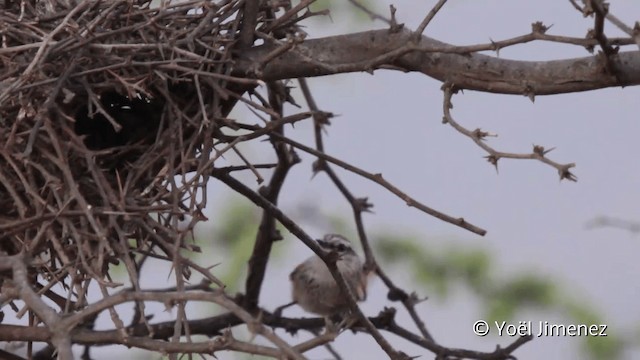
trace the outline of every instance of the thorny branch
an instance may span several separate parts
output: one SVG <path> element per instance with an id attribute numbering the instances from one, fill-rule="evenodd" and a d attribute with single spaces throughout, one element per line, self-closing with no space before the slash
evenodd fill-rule
<path id="1" fill-rule="evenodd" d="M 609 12 L 607 8 L 606 12 L 604 8 L 607 3 L 601 2 L 595 4 L 596 9 L 594 9 L 594 5 L 591 0 L 581 0 L 585 4 L 583 8 L 574 0 L 569 0 L 576 10 L 580 11 L 585 17 L 593 14 L 594 10 L 600 12 L 600 16 L 604 15 L 604 17 L 621 30 L 632 38 L 640 49 L 640 27 L 638 26 L 638 22 L 636 22 L 636 25 L 632 28 L 626 24 L 617 17 Z"/>
<path id="2" fill-rule="evenodd" d="M 213 176 L 223 182 L 235 191 L 241 194 L 275 218 L 290 232 L 299 239 L 317 255 L 324 261 L 342 291 L 348 295 L 349 306 L 351 310 L 364 325 L 380 346 L 387 354 L 392 359 L 405 359 L 406 355 L 396 351 L 376 329 L 364 315 L 356 303 L 354 295 L 346 283 L 343 276 L 338 270 L 336 263 L 337 259 L 324 252 L 316 242 L 297 224 L 283 213 L 283 212 L 261 195 L 253 191 L 237 180 L 225 173 L 214 173 Z"/>
<path id="3" fill-rule="evenodd" d="M 319 110 L 304 77 L 381 69 L 416 71 L 444 82 L 444 121 L 488 152 L 487 159 L 496 166 L 500 158 L 535 159 L 556 168 L 562 179 L 577 180 L 570 170 L 575 164 L 560 164 L 546 157 L 549 150 L 537 145 L 529 155 L 500 152 L 487 145 L 488 132 L 463 128 L 451 115 L 451 98 L 458 88 L 530 96 L 640 84 L 640 55 L 636 52 L 617 53 L 620 46 L 640 45 L 640 31 L 619 21 L 602 0 L 569 1 L 586 16 L 594 14 L 594 31 L 584 38 L 555 35 L 541 22 L 532 23 L 531 33 L 485 44 L 453 46 L 422 35 L 447 1 L 439 0 L 414 32 L 397 24 L 393 6 L 390 20 L 350 0 L 373 19 L 385 21 L 390 29 L 308 40 L 299 22 L 327 11 L 312 12 L 308 7 L 314 0 L 265 2 L 244 0 L 164 2 L 156 9 L 147 1 L 42 1 L 2 2 L 0 42 L 0 235 L 0 320 L 11 309 L 18 320 L 28 311 L 33 319 L 27 326 L 0 324 L 0 341 L 27 341 L 31 357 L 32 342 L 48 342 L 61 359 L 72 359 L 71 344 L 92 346 L 116 344 L 169 353 L 211 353 L 228 350 L 278 358 L 303 359 L 304 352 L 335 340 L 329 333 L 292 346 L 269 328 L 317 331 L 323 324 L 321 319 L 290 319 L 273 315 L 259 306 L 272 244 L 281 237 L 276 228 L 278 222 L 324 260 L 358 318 L 352 330 L 371 335 L 390 359 L 410 358 L 383 336 L 381 330 L 401 337 L 435 354 L 437 358 L 514 359 L 513 352 L 532 338 L 525 337 L 489 353 L 439 346 L 416 310 L 417 295 L 398 288 L 376 259 L 362 215 L 373 206 L 366 198 L 357 198 L 334 171 L 334 164 L 381 185 L 413 207 L 442 220 L 482 235 L 485 230 L 424 205 L 381 177 L 327 154 L 322 137 L 332 115 Z M 416 334 L 395 323 L 395 309 L 384 309 L 377 317 L 364 316 L 336 266 L 336 259 L 323 252 L 312 238 L 277 206 L 291 167 L 299 161 L 294 149 L 315 157 L 313 172 L 324 171 L 352 207 L 356 229 L 365 253 L 367 271 L 376 273 L 388 288 L 388 299 L 402 302 L 418 330 Z M 184 253 L 202 251 L 191 239 L 194 226 L 205 219 L 209 178 L 218 179 L 263 210 L 242 296 L 231 298 L 209 264 L 198 264 Z M 477 54 L 540 41 L 603 49 L 601 56 L 530 63 Z M 171 263 L 174 284 L 168 289 L 150 289 L 141 285 L 149 258 Z M 276 163 L 258 164 L 236 146 L 243 142 L 254 142 L 269 139 Z M 314 122 L 315 148 L 286 137 L 285 126 L 310 119 Z M 310 111 L 285 115 L 285 102 L 294 104 L 286 80 L 297 78 Z M 221 315 L 195 321 L 186 306 L 195 301 L 213 303 L 227 311 Z M 146 306 L 147 302 L 161 302 L 177 311 L 173 321 L 154 324 Z M 264 124 L 252 126 L 227 117 L 238 103 L 246 104 Z M 248 169 L 260 183 L 265 170 L 270 170 L 267 183 L 256 192 L 230 174 Z M 235 338 L 232 331 L 244 324 L 252 334 L 266 338 L 268 346 Z M 108 311 L 114 328 L 101 331 L 92 329 L 96 315 Z M 134 304 L 134 317 L 127 326 L 114 306 Z M 112 278 L 114 265 L 125 269 L 130 290 L 116 291 L 124 280 Z M 605 19 L 629 36 L 611 39 L 605 35 Z M 228 150 L 234 151 L 242 161 L 240 165 L 219 165 Z M 194 274 L 206 281 L 195 286 L 188 283 Z M 199 342 L 192 336 L 202 334 L 214 339 Z"/>
<path id="4" fill-rule="evenodd" d="M 323 158 L 319 158 L 314 165 L 314 171 L 324 171 L 349 203 L 352 208 L 358 236 L 362 244 L 365 255 L 365 263 L 364 267 L 367 272 L 373 271 L 380 277 L 387 287 L 389 291 L 388 298 L 393 301 L 401 301 L 409 313 L 424 338 L 433 342 L 433 338 L 427 329 L 423 321 L 419 316 L 415 308 L 417 298 L 414 294 L 410 295 L 405 291 L 396 286 L 377 262 L 366 233 L 362 213 L 369 210 L 373 205 L 369 203 L 367 198 L 356 198 L 340 179 L 330 165 Z M 314 119 L 314 130 L 316 146 L 316 150 L 321 153 L 325 153 L 322 132 L 325 126 L 328 125 L 328 119 L 317 115 Z M 299 79 L 300 84 L 302 91 L 310 110 L 318 113 L 319 109 L 312 95 L 308 85 L 305 79 Z"/>
<path id="5" fill-rule="evenodd" d="M 415 33 L 420 36 L 423 34 L 426 28 L 440 10 L 443 7 L 447 0 L 439 0 L 434 6 L 421 23 L 416 30 Z"/>
<path id="6" fill-rule="evenodd" d="M 532 152 L 527 154 L 510 153 L 498 151 L 486 143 L 487 137 L 494 136 L 498 136 L 480 129 L 470 130 L 465 128 L 455 121 L 450 111 L 453 107 L 451 100 L 454 93 L 457 92 L 455 85 L 445 83 L 442 87 L 444 92 L 443 109 L 444 114 L 443 123 L 451 125 L 456 130 L 470 139 L 489 154 L 486 157 L 487 161 L 498 168 L 498 161 L 503 158 L 510 159 L 531 159 L 540 161 L 551 166 L 557 170 L 560 180 L 567 179 L 571 181 L 577 181 L 577 177 L 569 170 L 575 166 L 575 163 L 562 164 L 555 162 L 545 155 L 554 149 L 546 149 L 539 145 L 534 145 Z"/>
<path id="7" fill-rule="evenodd" d="M 363 71 L 371 73 L 375 70 L 389 68 L 398 70 L 419 72 L 441 81 L 453 81 L 462 88 L 487 92 L 532 96 L 584 91 L 616 86 L 640 85 L 640 54 L 633 52 L 618 53 L 614 58 L 619 77 L 613 77 L 602 71 L 602 61 L 599 56 L 561 60 L 552 60 L 533 63 L 499 58 L 476 53 L 480 51 L 498 51 L 503 48 L 540 40 L 578 45 L 589 49 L 598 44 L 597 40 L 550 35 L 546 34 L 548 27 L 537 21 L 532 26 L 532 33 L 505 40 L 478 45 L 455 46 L 424 36 L 416 43 L 414 32 L 408 30 L 390 31 L 385 29 L 307 40 L 288 53 L 273 61 L 262 69 L 261 75 L 264 80 L 276 80 L 294 77 L 298 78 Z M 239 61 L 234 69 L 234 74 L 241 76 L 250 73 L 254 62 L 274 49 L 274 45 L 266 44 L 250 49 L 245 54 L 247 58 Z M 611 44 L 629 45 L 635 44 L 632 38 L 610 39 Z M 328 51 L 333 55 L 328 58 L 324 54 Z"/>
<path id="8" fill-rule="evenodd" d="M 282 239 L 276 228 L 276 219 L 269 211 L 264 211 L 258 230 L 254 247 L 250 260 L 245 290 L 245 306 L 249 309 L 257 309 L 259 302 L 259 296 L 271 250 L 274 241 Z M 287 175 L 292 166 L 300 161 L 295 152 L 275 137 L 271 137 L 271 142 L 278 159 L 277 165 L 267 186 L 261 188 L 260 193 L 269 201 L 275 205 Z M 283 106 L 288 96 L 286 86 L 281 82 L 273 82 L 268 85 L 270 107 L 277 113 L 270 118 L 272 123 L 283 117 Z M 274 128 L 274 133 L 284 134 L 284 123 Z"/>
<path id="9" fill-rule="evenodd" d="M 395 195 L 405 201 L 408 206 L 416 208 L 434 217 L 465 229 L 480 235 L 484 235 L 487 231 L 468 222 L 463 218 L 456 218 L 433 209 L 417 201 L 384 179 L 382 173 L 370 173 L 350 164 L 300 143 L 285 137 L 274 135 L 284 142 L 324 160 L 332 163 L 381 185 Z"/>

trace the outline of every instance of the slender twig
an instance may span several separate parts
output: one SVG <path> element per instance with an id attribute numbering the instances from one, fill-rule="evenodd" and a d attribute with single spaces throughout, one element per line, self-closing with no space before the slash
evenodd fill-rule
<path id="1" fill-rule="evenodd" d="M 50 307 L 41 298 L 31 287 L 26 263 L 27 259 L 23 253 L 12 256 L 7 256 L 0 253 L 0 270 L 11 270 L 13 273 L 13 283 L 21 299 L 38 317 L 42 321 L 47 325 L 48 329 L 52 330 L 51 342 L 57 350 L 59 360 L 71 360 L 74 358 L 71 349 L 71 341 L 68 331 L 70 328 L 66 326 L 62 318 Z"/>
<path id="2" fill-rule="evenodd" d="M 455 86 L 450 84 L 445 84 L 443 87 L 444 94 L 443 107 L 444 117 L 443 122 L 452 126 L 455 130 L 468 137 L 481 148 L 490 154 L 486 156 L 487 160 L 497 168 L 498 161 L 503 158 L 514 159 L 531 159 L 540 161 L 555 168 L 558 172 L 560 180 L 565 179 L 576 182 L 578 178 L 569 170 L 575 166 L 575 163 L 561 164 L 550 159 L 545 155 L 553 149 L 546 150 L 544 147 L 535 145 L 532 153 L 525 154 L 509 153 L 497 151 L 486 143 L 485 140 L 488 136 L 497 136 L 478 129 L 472 131 L 465 128 L 454 120 L 450 112 L 452 105 L 451 99 L 455 91 Z"/>
<path id="3" fill-rule="evenodd" d="M 258 21 L 258 14 L 260 3 L 259 1 L 245 0 L 242 13 L 242 23 L 239 36 L 238 47 L 241 49 L 250 47 L 253 43 L 254 39 L 254 32 L 256 28 Z"/>
<path id="4" fill-rule="evenodd" d="M 485 235 L 487 231 L 468 222 L 463 218 L 455 218 L 433 209 L 414 199 L 384 179 L 381 173 L 373 174 L 356 167 L 334 157 L 318 151 L 312 148 L 285 137 L 275 136 L 280 140 L 289 144 L 297 148 L 336 165 L 372 181 L 382 186 L 401 199 L 410 207 L 414 207 L 428 214 L 441 220 L 455 225 L 479 235 Z"/>
<path id="5" fill-rule="evenodd" d="M 262 285 L 273 242 L 282 238 L 276 228 L 276 219 L 270 211 L 263 210 L 262 216 L 255 243 L 249 262 L 249 267 L 245 285 L 245 295 L 244 306 L 252 311 L 257 309 Z M 292 151 L 283 143 L 271 137 L 271 142 L 278 159 L 277 165 L 274 170 L 268 185 L 262 189 L 262 195 L 272 204 L 276 205 L 285 180 L 290 170 L 299 160 Z M 275 114 L 271 118 L 270 125 L 277 124 L 283 117 L 283 109 L 285 98 L 285 86 L 280 82 L 268 83 L 269 97 L 269 102 Z M 284 123 L 273 127 L 273 133 L 284 134 Z"/>
<path id="6" fill-rule="evenodd" d="M 5 89 L 0 95 L 0 103 L 4 103 L 11 91 L 20 86 L 28 79 L 35 68 L 40 65 L 40 64 L 46 56 L 49 51 L 50 47 L 49 45 L 60 31 L 64 30 L 73 17 L 85 9 L 92 2 L 88 0 L 83 0 L 71 9 L 68 12 L 63 20 L 53 31 L 49 32 L 39 47 L 37 52 L 33 57 L 29 64 L 23 72 L 20 78 Z"/>
<path id="7" fill-rule="evenodd" d="M 593 36 L 598 42 L 604 55 L 605 65 L 607 73 L 617 77 L 617 70 L 611 56 L 617 54 L 618 50 L 613 47 L 609 42 L 607 37 L 604 33 L 604 29 L 605 19 L 608 12 L 608 4 L 606 4 L 601 0 L 587 0 L 590 6 L 595 13 Z"/>
<path id="8" fill-rule="evenodd" d="M 373 11 L 366 6 L 361 3 L 357 0 L 348 0 L 353 6 L 367 14 L 370 18 L 372 20 L 380 20 L 388 24 L 389 25 L 391 25 L 391 20 Z"/>
<path id="9" fill-rule="evenodd" d="M 347 295 L 350 309 L 356 316 L 359 321 L 363 324 L 375 340 L 391 359 L 409 359 L 403 354 L 395 350 L 364 315 L 357 304 L 353 293 L 347 284 L 342 274 L 338 269 L 336 264 L 337 258 L 323 251 L 317 243 L 296 223 L 287 216 L 277 207 L 259 194 L 253 191 L 237 180 L 226 173 L 214 173 L 213 176 L 223 182 L 237 192 L 244 196 L 258 206 L 267 211 L 295 236 L 299 239 L 317 255 L 320 257 L 327 266 L 342 292 Z"/>
<path id="10" fill-rule="evenodd" d="M 296 17 L 298 12 L 307 7 L 311 4 L 317 0 L 302 0 L 292 8 L 287 11 L 281 16 L 280 16 L 263 29 L 261 29 L 262 32 L 267 33 L 273 31 L 291 19 Z"/>
<path id="11" fill-rule="evenodd" d="M 431 21 L 445 4 L 447 0 L 439 0 L 433 7 L 423 20 L 416 30 L 416 34 L 419 36 L 423 34 L 425 29 Z"/>
<path id="12" fill-rule="evenodd" d="M 352 207 L 358 235 L 362 244 L 365 254 L 365 262 L 364 266 L 365 272 L 375 271 L 389 289 L 389 294 L 395 298 L 400 299 L 412 318 L 419 330 L 426 339 L 433 340 L 424 323 L 415 310 L 415 303 L 412 297 L 408 296 L 404 290 L 400 289 L 395 285 L 378 264 L 373 251 L 368 240 L 362 217 L 362 213 L 368 209 L 369 205 L 366 198 L 364 199 L 354 197 L 332 168 L 323 160 L 319 159 L 315 167 L 317 171 L 321 170 L 325 172 Z M 324 147 L 322 133 L 324 125 L 327 123 L 327 119 L 318 115 L 314 117 L 314 130 L 316 145 L 316 149 L 321 152 L 324 152 Z M 308 106 L 310 110 L 317 114 L 321 114 L 308 86 L 306 79 L 299 79 L 300 86 Z M 404 296 L 396 296 L 399 294 L 404 294 Z"/>
<path id="13" fill-rule="evenodd" d="M 636 45 L 640 48 L 640 32 L 636 31 L 614 15 L 610 12 L 606 10 L 605 18 L 611 22 L 615 26 L 622 31 L 631 37 L 635 41 Z M 568 0 L 574 8 L 586 16 L 593 10 L 593 6 L 589 2 L 589 6 L 582 7 L 574 0 Z M 611 44 L 612 43 L 610 38 L 609 40 Z"/>
<path id="14" fill-rule="evenodd" d="M 587 223 L 586 227 L 590 229 L 597 228 L 606 228 L 606 227 L 622 229 L 634 234 L 640 233 L 640 222 L 627 220 L 622 219 L 613 217 L 600 216 L 595 218 L 591 220 Z"/>

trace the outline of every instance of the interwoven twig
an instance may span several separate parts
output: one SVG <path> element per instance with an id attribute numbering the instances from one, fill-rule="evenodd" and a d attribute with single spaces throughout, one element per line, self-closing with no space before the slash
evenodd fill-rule
<path id="1" fill-rule="evenodd" d="M 180 249 L 198 250 L 185 240 L 200 219 L 207 199 L 196 195 L 196 189 L 206 189 L 211 165 L 216 156 L 211 145 L 226 114 L 220 109 L 232 107 L 239 95 L 232 96 L 233 86 L 255 86 L 258 81 L 229 77 L 235 31 L 238 27 L 242 1 L 202 2 L 168 2 L 161 8 L 151 8 L 148 1 L 28 1 L 8 3 L 0 14 L 2 44 L 0 51 L 0 250 L 9 255 L 23 252 L 38 264 L 33 271 L 46 275 L 53 282 L 45 285 L 46 290 L 70 277 L 77 279 L 92 278 L 107 286 L 116 286 L 107 277 L 110 264 L 125 263 L 133 284 L 137 283 L 137 267 L 149 255 L 175 261 L 180 258 L 185 275 L 192 268 L 180 254 Z M 74 281 L 75 291 L 85 293 L 83 281 Z"/>

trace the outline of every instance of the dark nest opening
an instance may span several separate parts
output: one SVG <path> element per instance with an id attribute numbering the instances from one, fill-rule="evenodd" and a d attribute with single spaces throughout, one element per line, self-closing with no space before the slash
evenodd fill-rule
<path id="1" fill-rule="evenodd" d="M 55 301 L 66 300 L 47 290 L 58 283 L 82 300 L 91 278 L 104 287 L 114 286 L 109 276 L 109 265 L 124 263 L 134 285 L 142 262 L 150 256 L 171 261 L 184 260 L 180 271 L 187 276 L 193 267 L 178 251 L 199 249 L 187 240 L 194 225 L 205 217 L 200 213 L 206 204 L 206 188 L 215 161 L 222 154 L 213 147 L 217 143 L 230 141 L 221 129 L 232 124 L 226 117 L 238 100 L 261 107 L 241 96 L 258 86 L 257 80 L 230 76 L 236 49 L 252 45 L 255 29 L 265 28 L 277 8 L 261 7 L 247 45 L 239 41 L 242 1 L 203 2 L 199 1 L 168 2 L 154 7 L 149 1 L 8 1 L 0 2 L 0 68 L 0 252 L 9 255 L 23 253 L 33 260 L 30 271 L 44 295 Z M 269 32 L 290 27 L 294 24 L 290 21 Z"/>

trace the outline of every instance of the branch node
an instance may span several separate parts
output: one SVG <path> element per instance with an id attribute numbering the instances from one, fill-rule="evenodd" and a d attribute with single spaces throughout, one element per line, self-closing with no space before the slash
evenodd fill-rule
<path id="1" fill-rule="evenodd" d="M 577 182 L 577 177 L 575 174 L 571 173 L 569 169 L 575 167 L 575 163 L 569 163 L 571 164 L 562 165 L 558 170 L 559 176 L 561 181 L 564 179 L 571 180 L 569 181 Z"/>
<path id="2" fill-rule="evenodd" d="M 388 300 L 393 301 L 398 301 L 403 302 L 409 299 L 409 295 L 403 290 L 399 288 L 395 287 L 394 288 L 390 288 L 388 293 L 387 296 Z"/>
<path id="3" fill-rule="evenodd" d="M 537 34 L 544 34 L 552 27 L 550 26 L 545 26 L 542 21 L 538 21 L 533 23 L 532 24 L 532 33 Z"/>
<path id="4" fill-rule="evenodd" d="M 485 157 L 489 163 L 493 165 L 495 168 L 497 173 L 499 172 L 498 169 L 498 161 L 500 160 L 500 156 L 493 154 L 492 154 L 485 156 Z"/>
<path id="5" fill-rule="evenodd" d="M 397 20 L 395 16 L 397 10 L 394 5 L 390 5 L 390 12 L 391 16 L 389 32 L 391 34 L 400 32 L 404 27 L 404 24 L 398 24 Z"/>
<path id="6" fill-rule="evenodd" d="M 497 134 L 492 133 L 484 131 L 483 132 L 480 128 L 476 128 L 472 133 L 473 138 L 479 140 L 485 140 L 486 137 L 497 137 Z"/>
<path id="7" fill-rule="evenodd" d="M 546 154 L 554 150 L 556 148 L 554 147 L 553 147 L 549 149 L 546 149 L 542 146 L 533 144 L 533 153 L 538 155 L 541 157 L 545 157 Z"/>
<path id="8" fill-rule="evenodd" d="M 355 207 L 357 211 L 364 212 L 371 212 L 372 207 L 373 209 L 373 204 L 369 202 L 369 201 L 368 197 L 361 197 L 363 198 L 359 198 L 355 199 L 354 207 Z"/>
<path id="9" fill-rule="evenodd" d="M 312 163 L 312 176 L 314 176 L 320 172 L 325 171 L 326 171 L 327 167 L 327 163 L 324 159 L 318 158 L 317 160 Z"/>
<path id="10" fill-rule="evenodd" d="M 392 325 L 393 325 L 395 321 L 396 309 L 393 307 L 387 307 L 385 306 L 383 310 L 378 314 L 379 321 L 383 328 L 387 328 Z"/>

